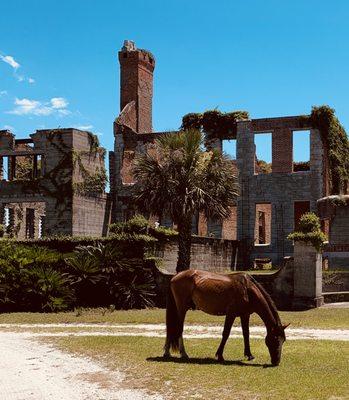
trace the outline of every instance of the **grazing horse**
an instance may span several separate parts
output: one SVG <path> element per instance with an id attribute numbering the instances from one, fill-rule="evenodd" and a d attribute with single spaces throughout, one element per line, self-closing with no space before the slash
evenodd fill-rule
<path id="1" fill-rule="evenodd" d="M 272 365 L 276 366 L 280 364 L 282 345 L 286 339 L 284 331 L 287 326 L 282 325 L 275 305 L 271 298 L 264 288 L 249 275 L 244 273 L 237 273 L 226 275 L 197 270 L 187 270 L 179 273 L 172 278 L 167 302 L 166 319 L 167 336 L 164 351 L 164 357 L 170 357 L 170 350 L 179 351 L 182 358 L 188 358 L 183 342 L 183 328 L 186 312 L 195 305 L 195 308 L 212 315 L 225 315 L 225 323 L 221 342 L 216 354 L 219 361 L 224 361 L 223 354 L 224 347 L 230 334 L 231 328 L 236 317 L 240 317 L 244 341 L 244 355 L 250 360 L 254 359 L 251 353 L 249 341 L 249 319 L 251 314 L 255 312 L 260 316 L 266 326 L 267 332 L 265 342 L 270 354 Z"/>

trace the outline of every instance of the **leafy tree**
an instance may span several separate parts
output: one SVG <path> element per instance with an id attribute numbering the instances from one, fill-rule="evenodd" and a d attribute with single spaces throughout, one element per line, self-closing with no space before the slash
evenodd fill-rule
<path id="1" fill-rule="evenodd" d="M 178 233 L 178 252 L 177 271 L 188 269 L 190 265 L 191 233 L 193 216 L 198 212 L 203 212 L 207 218 L 216 219 L 222 219 L 229 216 L 231 206 L 233 206 L 238 192 L 237 178 L 232 167 L 232 162 L 226 155 L 215 149 L 210 151 L 203 150 L 203 136 L 198 130 L 189 130 L 175 134 L 163 134 L 155 142 L 155 150 L 138 156 L 135 161 L 133 172 L 137 182 L 136 189 L 136 202 L 141 211 L 146 213 L 168 215 L 177 225 Z"/>

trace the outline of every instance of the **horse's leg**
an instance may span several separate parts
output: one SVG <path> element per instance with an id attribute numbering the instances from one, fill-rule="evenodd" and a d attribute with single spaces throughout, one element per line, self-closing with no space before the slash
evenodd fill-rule
<path id="1" fill-rule="evenodd" d="M 179 349 L 180 355 L 182 359 L 189 359 L 189 357 L 185 350 L 183 339 L 183 332 L 185 316 L 188 309 L 187 307 L 182 307 L 179 311 L 179 327 L 180 331 L 179 344 Z"/>
<path id="2" fill-rule="evenodd" d="M 252 360 L 255 358 L 254 357 L 251 353 L 250 347 L 249 336 L 249 324 L 250 314 L 244 314 L 240 316 L 241 322 L 241 324 L 243 333 L 244 341 L 244 355 L 249 359 L 247 360 Z"/>
<path id="3" fill-rule="evenodd" d="M 167 337 L 165 342 L 164 349 L 164 353 L 163 357 L 165 358 L 169 358 L 171 357 L 170 352 L 170 342 L 168 338 Z"/>
<path id="4" fill-rule="evenodd" d="M 227 340 L 230 334 L 231 328 L 235 319 L 235 316 L 231 314 L 227 314 L 225 320 L 224 326 L 221 343 L 220 344 L 218 349 L 216 353 L 216 358 L 217 356 L 218 361 L 224 361 L 223 355 L 223 351 Z"/>

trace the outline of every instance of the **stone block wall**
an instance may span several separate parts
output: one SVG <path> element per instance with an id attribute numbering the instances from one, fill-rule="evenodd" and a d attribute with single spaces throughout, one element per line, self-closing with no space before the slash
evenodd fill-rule
<path id="1" fill-rule="evenodd" d="M 105 236 L 107 233 L 108 226 L 110 222 L 110 210 L 108 213 L 107 195 L 103 195 L 99 197 L 74 196 L 73 203 L 73 217 L 72 236 Z"/>
<path id="2" fill-rule="evenodd" d="M 238 247 L 238 243 L 235 241 L 207 238 L 193 237 L 191 252 L 191 268 L 217 272 L 226 272 L 232 270 L 234 266 L 235 257 Z M 156 246 L 154 255 L 162 259 L 162 268 L 170 273 L 175 273 L 178 254 L 178 244 L 176 240 L 171 240 L 167 242 L 159 244 Z"/>
<path id="3" fill-rule="evenodd" d="M 73 201 L 75 193 L 74 185 L 84 180 L 85 173 L 92 173 L 104 167 L 104 160 L 100 152 L 91 153 L 91 135 L 87 132 L 80 131 L 75 129 L 58 129 L 54 130 L 39 130 L 32 134 L 30 139 L 25 139 L 26 146 L 20 145 L 24 139 L 16 141 L 13 135 L 6 131 L 0 132 L 0 144 L 4 145 L 0 149 L 0 157 L 15 157 L 40 156 L 41 172 L 39 177 L 26 180 L 10 179 L 0 181 L 0 204 L 3 208 L 15 203 L 17 209 L 30 209 L 27 203 L 40 205 L 35 207 L 35 213 L 43 217 L 42 210 L 44 208 L 44 214 L 42 230 L 43 235 L 72 235 L 78 230 L 81 234 L 90 235 L 90 227 L 85 224 L 85 232 L 81 232 L 82 223 L 77 230 L 74 226 L 74 212 Z M 25 233 L 22 228 L 27 224 L 23 215 L 18 237 L 24 237 Z M 87 204 L 93 205 L 97 202 L 87 199 L 83 205 L 83 210 L 88 211 Z M 103 223 L 100 228 L 93 227 L 93 232 L 103 230 Z M 92 192 L 87 197 L 95 197 Z M 94 207 L 89 212 L 97 212 Z"/>
<path id="4" fill-rule="evenodd" d="M 284 257 L 293 255 L 293 245 L 286 236 L 294 230 L 294 202 L 299 201 L 310 201 L 310 211 L 316 211 L 316 201 L 322 194 L 324 190 L 322 177 L 323 169 L 322 159 L 324 155 L 319 132 L 306 125 L 302 117 L 285 117 L 283 118 L 271 118 L 237 122 L 237 160 L 239 168 L 240 191 L 241 195 L 238 200 L 238 240 L 245 242 L 245 257 L 240 260 L 240 265 L 243 270 L 252 264 L 255 258 L 266 257 L 271 258 L 273 263 L 280 265 Z M 292 134 L 293 130 L 310 130 L 310 171 L 292 172 Z M 255 174 L 254 164 L 255 156 L 254 133 L 272 132 L 272 174 Z M 267 203 L 271 205 L 271 237 L 269 245 L 261 245 L 255 244 L 256 228 L 256 204 L 262 204 Z"/>
<path id="5" fill-rule="evenodd" d="M 325 246 L 323 256 L 327 261 L 330 270 L 344 270 L 349 271 L 349 195 L 332 195 L 318 200 L 317 205 L 318 209 L 318 213 L 324 225 L 330 226 L 328 235 L 329 243 Z"/>

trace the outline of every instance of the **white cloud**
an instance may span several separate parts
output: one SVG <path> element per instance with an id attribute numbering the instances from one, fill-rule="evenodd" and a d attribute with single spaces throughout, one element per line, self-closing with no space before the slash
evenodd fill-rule
<path id="1" fill-rule="evenodd" d="M 0 55 L 0 59 L 11 66 L 12 68 L 17 69 L 21 66 L 20 65 L 12 56 L 6 56 Z"/>
<path id="2" fill-rule="evenodd" d="M 67 105 L 69 104 L 67 100 L 63 98 L 53 98 L 48 102 L 42 102 L 25 98 L 21 99 L 15 98 L 15 108 L 6 113 L 17 115 L 24 115 L 47 116 L 53 114 L 64 116 L 70 114 L 70 111 L 66 109 Z"/>
<path id="3" fill-rule="evenodd" d="M 80 126 L 75 126 L 75 128 L 80 130 L 87 131 L 92 129 L 93 127 L 93 125 L 78 125 Z"/>
<path id="4" fill-rule="evenodd" d="M 5 90 L 1 90 L 3 91 L 0 91 L 0 97 L 7 95 L 9 93 Z"/>
<path id="5" fill-rule="evenodd" d="M 35 83 L 35 81 L 32 77 L 26 78 L 27 77 L 21 74 L 18 74 L 18 70 L 21 66 L 14 58 L 14 57 L 8 55 L 4 56 L 5 55 L 0 54 L 0 60 L 1 60 L 9 65 L 14 69 L 13 73 L 18 82 L 21 82 L 26 81 L 31 84 Z"/>
<path id="6" fill-rule="evenodd" d="M 67 107 L 69 103 L 68 103 L 66 99 L 61 97 L 56 97 L 58 98 L 53 98 L 50 100 L 52 108 L 57 109 L 63 109 Z"/>

